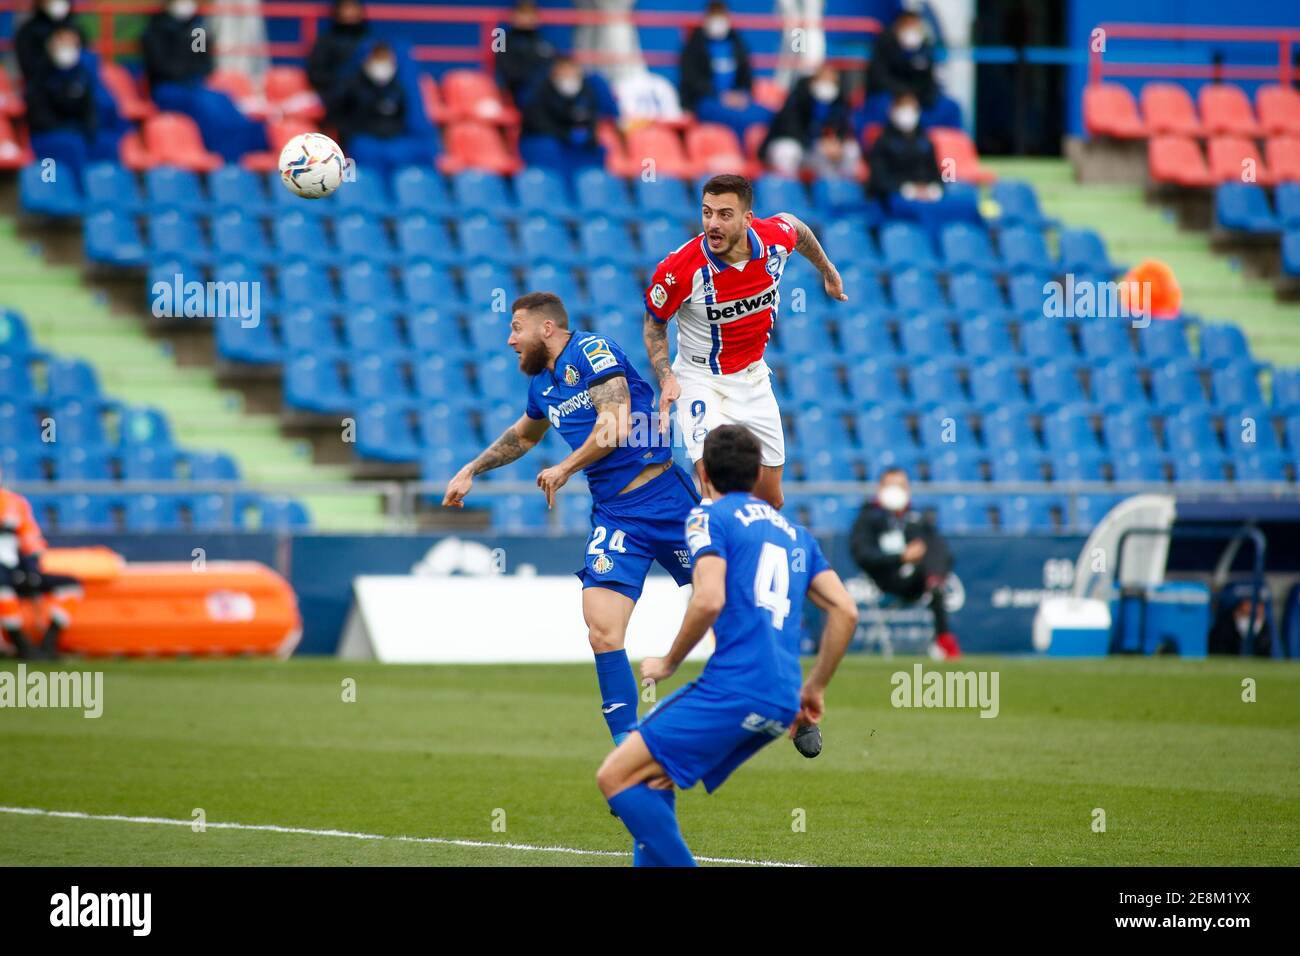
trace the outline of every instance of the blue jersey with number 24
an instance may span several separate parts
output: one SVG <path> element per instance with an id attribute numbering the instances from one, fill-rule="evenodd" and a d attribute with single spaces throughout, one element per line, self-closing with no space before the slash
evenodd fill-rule
<path id="1" fill-rule="evenodd" d="M 718 555 L 726 561 L 725 604 L 713 627 L 716 647 L 697 683 L 797 711 L 802 678 L 799 655 L 805 595 L 814 576 L 829 568 L 818 544 L 806 528 L 789 521 L 767 503 L 748 493 L 734 492 L 691 510 L 686 522 L 686 538 L 693 562 L 706 555 Z"/>

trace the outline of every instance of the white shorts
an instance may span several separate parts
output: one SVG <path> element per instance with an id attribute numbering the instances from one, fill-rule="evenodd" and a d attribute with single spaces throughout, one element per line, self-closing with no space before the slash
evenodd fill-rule
<path id="1" fill-rule="evenodd" d="M 785 445 L 780 411 L 771 383 L 771 369 L 761 359 L 741 371 L 724 375 L 713 374 L 676 361 L 672 367 L 682 390 L 676 404 L 677 423 L 691 461 L 696 462 L 702 458 L 704 441 L 710 429 L 723 424 L 742 425 L 749 429 L 759 441 L 762 452 L 761 464 L 770 467 L 782 466 L 785 461 Z"/>

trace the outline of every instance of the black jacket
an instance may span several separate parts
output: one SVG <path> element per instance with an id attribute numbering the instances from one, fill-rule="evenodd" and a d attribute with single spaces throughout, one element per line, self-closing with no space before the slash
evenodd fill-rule
<path id="1" fill-rule="evenodd" d="M 853 137 L 849 107 L 842 90 L 835 100 L 829 103 L 827 113 L 819 126 L 815 119 L 815 110 L 817 103 L 811 92 L 811 78 L 806 77 L 799 80 L 790 92 L 783 106 L 773 119 L 759 153 L 765 159 L 768 146 L 773 140 L 780 138 L 792 138 L 809 147 L 825 134 L 830 133 L 841 139 Z"/>
<path id="2" fill-rule="evenodd" d="M 886 124 L 875 141 L 868 156 L 868 165 L 870 169 L 869 192 L 881 196 L 895 193 L 905 182 L 926 183 L 941 181 L 934 149 L 928 137 L 918 130 L 908 135 L 891 124 Z"/>
<path id="3" fill-rule="evenodd" d="M 34 15 L 22 24 L 16 33 L 14 39 L 14 48 L 21 75 L 28 80 L 39 75 L 42 69 L 50 63 L 46 44 L 50 36 L 57 27 L 70 27 L 76 30 L 85 47 L 85 35 L 71 13 L 62 20 L 56 21 L 50 18 L 43 10 L 38 8 Z"/>
<path id="4" fill-rule="evenodd" d="M 345 142 L 351 137 L 359 134 L 387 138 L 403 135 L 407 131 L 406 114 L 406 93 L 397 76 L 383 86 L 378 86 L 360 71 L 341 83 L 335 105 L 335 115 L 339 133 Z"/>
<path id="5" fill-rule="evenodd" d="M 885 31 L 875 41 L 867 76 L 867 87 L 870 94 L 886 94 L 895 95 L 906 92 L 916 95 L 923 107 L 932 106 L 939 93 L 934 74 L 934 45 L 928 41 L 915 51 L 906 51 L 892 31 Z"/>
<path id="6" fill-rule="evenodd" d="M 714 79 L 710 53 L 710 41 L 702 27 L 697 27 L 691 34 L 682 51 L 679 68 L 679 96 L 683 109 L 692 111 L 699 100 L 725 92 L 714 88 Z M 736 64 L 736 77 L 733 89 L 749 93 L 752 87 L 753 75 L 747 48 L 741 36 L 733 28 L 727 38 L 732 46 L 732 54 Z"/>
<path id="7" fill-rule="evenodd" d="M 93 136 L 97 123 L 97 115 L 93 81 L 84 60 L 71 70 L 57 70 L 51 65 L 47 66 L 26 84 L 27 123 L 34 134 L 62 128 L 75 127 L 88 137 Z"/>
<path id="8" fill-rule="evenodd" d="M 353 59 L 360 44 L 369 37 L 368 25 L 364 22 L 357 24 L 344 24 L 331 21 L 329 29 L 318 37 L 310 53 L 307 64 L 307 74 L 310 83 L 330 112 L 343 84 L 350 78 L 345 71 Z"/>
<path id="9" fill-rule="evenodd" d="M 185 21 L 180 21 L 161 10 L 150 17 L 142 37 L 142 47 L 145 70 L 151 88 L 170 82 L 184 82 L 205 77 L 213 71 L 213 62 L 206 49 L 200 52 L 193 49 L 193 30 L 203 26 L 202 18 L 197 15 Z M 213 38 L 209 35 L 206 41 L 210 44 Z"/>
<path id="10" fill-rule="evenodd" d="M 596 141 L 596 128 L 599 115 L 599 103 L 593 84 L 585 79 L 581 89 L 574 97 L 565 97 L 547 78 L 540 82 L 524 109 L 522 134 L 550 136 L 575 145 L 594 145 Z"/>
<path id="11" fill-rule="evenodd" d="M 924 540 L 928 548 L 919 568 L 924 575 L 947 575 L 952 569 L 951 554 L 936 528 L 918 512 L 908 511 L 900 515 L 886 511 L 872 500 L 865 504 L 857 516 L 850 534 L 850 552 L 855 563 L 873 579 L 882 590 L 891 590 L 891 584 L 897 580 L 902 563 L 900 545 L 918 539 Z"/>
<path id="12" fill-rule="evenodd" d="M 528 101 L 532 93 L 544 83 L 555 53 L 554 47 L 542 35 L 539 29 L 527 30 L 511 27 L 506 30 L 504 49 L 496 55 L 496 73 L 498 84 L 509 91 L 517 107 L 522 108 Z"/>

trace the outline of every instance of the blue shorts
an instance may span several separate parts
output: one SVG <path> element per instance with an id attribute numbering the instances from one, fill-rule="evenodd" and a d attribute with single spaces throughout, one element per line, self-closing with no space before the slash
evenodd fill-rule
<path id="1" fill-rule="evenodd" d="M 592 531 L 587 542 L 584 568 L 577 572 L 584 588 L 597 587 L 609 588 L 638 601 L 650 566 L 656 559 L 681 586 L 691 582 L 690 552 L 685 540 L 685 523 L 690 510 L 700 503 L 690 476 L 674 462 L 670 468 L 642 486 L 606 501 L 594 503 L 591 515 Z"/>
<path id="2" fill-rule="evenodd" d="M 692 682 L 657 705 L 637 726 L 651 754 L 677 786 L 687 790 L 700 780 L 709 794 L 715 791 L 736 768 L 770 742 L 786 734 L 798 711 L 752 699 Z"/>

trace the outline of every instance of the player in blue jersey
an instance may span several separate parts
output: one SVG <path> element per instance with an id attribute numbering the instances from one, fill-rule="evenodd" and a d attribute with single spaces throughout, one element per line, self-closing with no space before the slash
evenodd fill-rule
<path id="1" fill-rule="evenodd" d="M 692 866 L 695 862 L 682 836 L 673 806 L 662 799 L 661 791 L 673 785 L 686 789 L 701 780 L 712 794 L 738 766 L 772 740 L 803 725 L 819 723 L 824 713 L 824 692 L 856 628 L 857 606 L 809 533 L 752 493 L 760 473 L 761 450 L 757 439 L 742 426 L 726 425 L 711 429 L 703 448 L 705 494 L 713 501 L 690 511 L 685 533 L 694 562 L 694 592 L 671 650 L 664 658 L 647 658 L 642 665 L 643 678 L 667 680 L 712 626 L 717 644 L 700 677 L 661 702 L 603 762 L 596 779 L 612 810 L 634 836 L 637 866 Z M 827 614 L 819 654 L 806 681 L 801 678 L 799 648 L 805 595 Z"/>
<path id="2" fill-rule="evenodd" d="M 615 743 L 620 743 L 637 724 L 638 685 L 624 649 L 625 630 L 652 563 L 657 560 L 681 586 L 690 583 L 690 556 L 683 529 L 686 516 L 699 500 L 691 478 L 671 460 L 671 447 L 658 435 L 653 392 L 612 338 L 595 333 L 569 331 L 565 306 L 554 293 L 534 292 L 513 302 L 509 344 L 519 356 L 519 367 L 530 379 L 525 413 L 479 456 L 462 468 L 449 484 L 442 505 L 461 508 L 475 476 L 520 458 L 540 441 L 548 427 L 555 426 L 572 451 L 564 460 L 538 473 L 537 482 L 551 507 L 556 491 L 580 471 L 585 475 L 593 502 L 585 565 L 577 574 L 582 581 L 582 608 L 595 660 L 604 716 Z"/>

